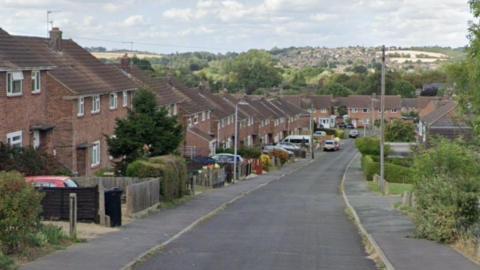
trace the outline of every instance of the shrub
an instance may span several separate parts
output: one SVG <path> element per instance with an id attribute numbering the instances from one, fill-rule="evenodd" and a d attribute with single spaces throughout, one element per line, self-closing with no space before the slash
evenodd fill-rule
<path id="1" fill-rule="evenodd" d="M 367 181 L 369 181 L 373 180 L 373 177 L 374 175 L 379 173 L 379 163 L 372 158 L 372 157 L 368 155 L 364 155 L 362 158 L 361 163 L 362 168 Z"/>
<path id="2" fill-rule="evenodd" d="M 237 154 L 247 159 L 256 159 L 260 158 L 261 153 L 261 149 L 254 147 L 239 147 L 241 148 L 237 149 Z M 216 150 L 217 153 L 225 153 L 234 154 L 234 149 L 232 148 L 221 148 Z"/>
<path id="3" fill-rule="evenodd" d="M 260 156 L 260 160 L 262 165 L 262 169 L 266 171 L 270 170 L 269 169 L 272 165 L 272 161 L 270 157 L 270 156 L 263 154 Z"/>
<path id="4" fill-rule="evenodd" d="M 272 152 L 272 156 L 280 160 L 281 165 L 283 165 L 287 162 L 289 158 L 288 153 L 287 153 L 283 151 L 273 150 Z"/>
<path id="5" fill-rule="evenodd" d="M 418 236 L 432 240 L 449 243 L 454 241 L 462 235 L 470 235 L 480 224 L 480 210 L 478 206 L 478 199 L 480 195 L 480 169 L 478 165 L 480 158 L 463 143 L 441 140 L 430 149 L 421 153 L 415 157 L 414 174 L 416 199 L 415 215 L 416 231 Z"/>
<path id="6" fill-rule="evenodd" d="M 413 171 L 411 168 L 391 163 L 386 162 L 385 165 L 385 178 L 388 182 L 395 183 L 413 183 Z"/>
<path id="7" fill-rule="evenodd" d="M 148 177 L 157 177 L 161 178 L 160 190 L 160 194 L 164 200 L 169 201 L 181 197 L 186 194 L 186 189 L 187 171 L 185 159 L 175 156 L 168 155 L 170 156 L 164 156 L 154 157 L 147 160 L 138 160 L 128 165 L 126 172 L 127 176 L 134 177 L 139 177 L 143 178 Z"/>
<path id="8" fill-rule="evenodd" d="M 393 142 L 414 142 L 415 140 L 415 125 L 412 123 L 399 120 L 398 119 L 393 121 L 386 126 L 385 133 L 385 137 L 386 141 Z"/>
<path id="9" fill-rule="evenodd" d="M 66 167 L 61 164 L 53 157 L 41 151 L 30 148 L 24 148 L 12 147 L 6 144 L 0 142 L 0 171 L 17 171 L 26 175 L 71 175 L 71 172 Z"/>
<path id="10" fill-rule="evenodd" d="M 364 137 L 356 139 L 355 143 L 358 150 L 364 155 L 380 156 L 380 142 L 379 138 L 373 137 Z M 384 156 L 387 156 L 390 151 L 389 145 L 385 145 L 384 152 Z"/>
<path id="11" fill-rule="evenodd" d="M 337 137 L 341 139 L 345 139 L 347 135 L 347 134 L 344 130 L 340 129 L 336 129 L 335 132 L 335 137 Z"/>
<path id="12" fill-rule="evenodd" d="M 19 250 L 22 246 L 26 244 L 28 236 L 37 231 L 40 219 L 41 205 L 42 195 L 35 190 L 31 185 L 27 184 L 23 176 L 16 172 L 0 172 L 0 237 L 1 249 L 8 254 Z"/>
<path id="13" fill-rule="evenodd" d="M 13 260 L 9 257 L 5 255 L 0 251 L 0 269 L 5 270 L 12 270 L 17 269 Z"/>

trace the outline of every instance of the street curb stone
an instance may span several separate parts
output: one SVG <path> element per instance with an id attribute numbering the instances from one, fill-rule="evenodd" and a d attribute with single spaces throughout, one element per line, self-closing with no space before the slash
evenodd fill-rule
<path id="1" fill-rule="evenodd" d="M 342 193 L 343 198 L 348 210 L 352 213 L 355 223 L 359 230 L 361 235 L 364 237 L 375 250 L 379 257 L 381 261 L 387 270 L 396 270 L 383 251 L 372 236 L 369 234 L 363 225 L 356 211 L 352 206 L 346 194 L 344 186 L 347 172 L 350 168 L 354 160 L 358 157 L 358 152 L 350 161 L 345 169 L 342 179 L 340 188 Z"/>

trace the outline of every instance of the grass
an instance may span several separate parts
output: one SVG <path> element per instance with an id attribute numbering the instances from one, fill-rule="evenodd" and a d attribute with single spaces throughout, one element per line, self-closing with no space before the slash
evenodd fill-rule
<path id="1" fill-rule="evenodd" d="M 411 184 L 393 183 L 389 183 L 389 195 L 400 195 L 404 193 L 405 192 L 409 192 L 413 190 L 413 185 Z M 372 181 L 368 181 L 368 186 L 370 190 L 377 193 L 381 193 L 380 188 L 377 184 Z"/>

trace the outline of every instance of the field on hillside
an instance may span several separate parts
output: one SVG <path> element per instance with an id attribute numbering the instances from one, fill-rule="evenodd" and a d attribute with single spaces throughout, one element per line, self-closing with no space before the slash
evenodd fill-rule
<path id="1" fill-rule="evenodd" d="M 105 59 L 112 60 L 121 58 L 125 53 L 126 52 L 93 52 L 92 54 L 97 58 L 101 59 Z M 136 53 L 131 53 L 127 53 L 129 57 L 137 56 L 136 57 L 141 59 L 148 58 L 161 58 L 162 56 L 158 54 L 154 54 Z"/>

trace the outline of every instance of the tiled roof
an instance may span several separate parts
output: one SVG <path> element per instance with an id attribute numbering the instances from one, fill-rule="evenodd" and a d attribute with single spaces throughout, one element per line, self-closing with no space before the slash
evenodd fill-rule
<path id="1" fill-rule="evenodd" d="M 385 99 L 385 109 L 387 110 L 396 109 L 400 109 L 402 106 L 402 100 L 400 96 L 386 95 L 384 101 Z M 378 110 L 379 108 L 380 110 L 381 102 L 380 96 L 377 96 L 374 100 L 374 108 Z"/>
<path id="2" fill-rule="evenodd" d="M 417 104 L 417 98 L 402 98 L 401 102 L 401 106 L 404 108 L 416 108 Z"/>
<path id="3" fill-rule="evenodd" d="M 333 103 L 333 96 L 327 95 L 320 96 L 316 95 L 308 97 L 312 100 L 312 103 L 315 109 L 329 109 L 332 107 Z"/>
<path id="4" fill-rule="evenodd" d="M 30 69 L 35 68 L 43 67 L 48 69 L 53 68 L 54 64 L 47 60 L 38 56 L 38 53 L 27 46 L 16 37 L 9 34 L 0 28 L 0 70 Z"/>
<path id="5" fill-rule="evenodd" d="M 369 95 L 350 95 L 347 100 L 347 106 L 350 108 L 367 108 L 371 107 L 371 96 Z"/>
<path id="6" fill-rule="evenodd" d="M 141 69 L 134 65 L 131 65 L 126 72 L 128 72 L 134 79 L 140 83 L 142 87 L 145 87 L 152 91 L 156 94 L 157 100 L 158 105 L 162 106 L 166 106 L 172 104 L 177 104 L 187 100 L 187 97 L 183 95 L 178 91 L 170 84 L 166 78 L 161 78 L 157 77 L 150 71 L 141 70 Z"/>
<path id="7" fill-rule="evenodd" d="M 437 101 L 441 99 L 440 97 L 439 97 L 421 96 L 416 98 L 416 106 L 417 110 L 421 110 L 425 108 L 431 101 Z"/>
<path id="8" fill-rule="evenodd" d="M 48 73 L 64 85 L 75 95 L 84 95 L 97 94 L 136 89 L 137 85 L 131 80 L 120 70 L 117 67 L 103 63 L 73 41 L 71 40 L 62 40 L 62 52 L 57 52 L 51 49 L 48 44 L 48 39 L 33 37 L 15 36 L 13 37 L 36 54 L 40 61 L 52 63 L 56 67 Z"/>
<path id="9" fill-rule="evenodd" d="M 454 119 L 455 111 L 457 105 L 454 101 L 448 100 L 446 101 L 440 101 L 437 108 L 435 110 L 421 118 L 421 120 L 431 126 L 433 125 L 442 126 L 454 126 L 465 123 L 461 122 Z"/>

